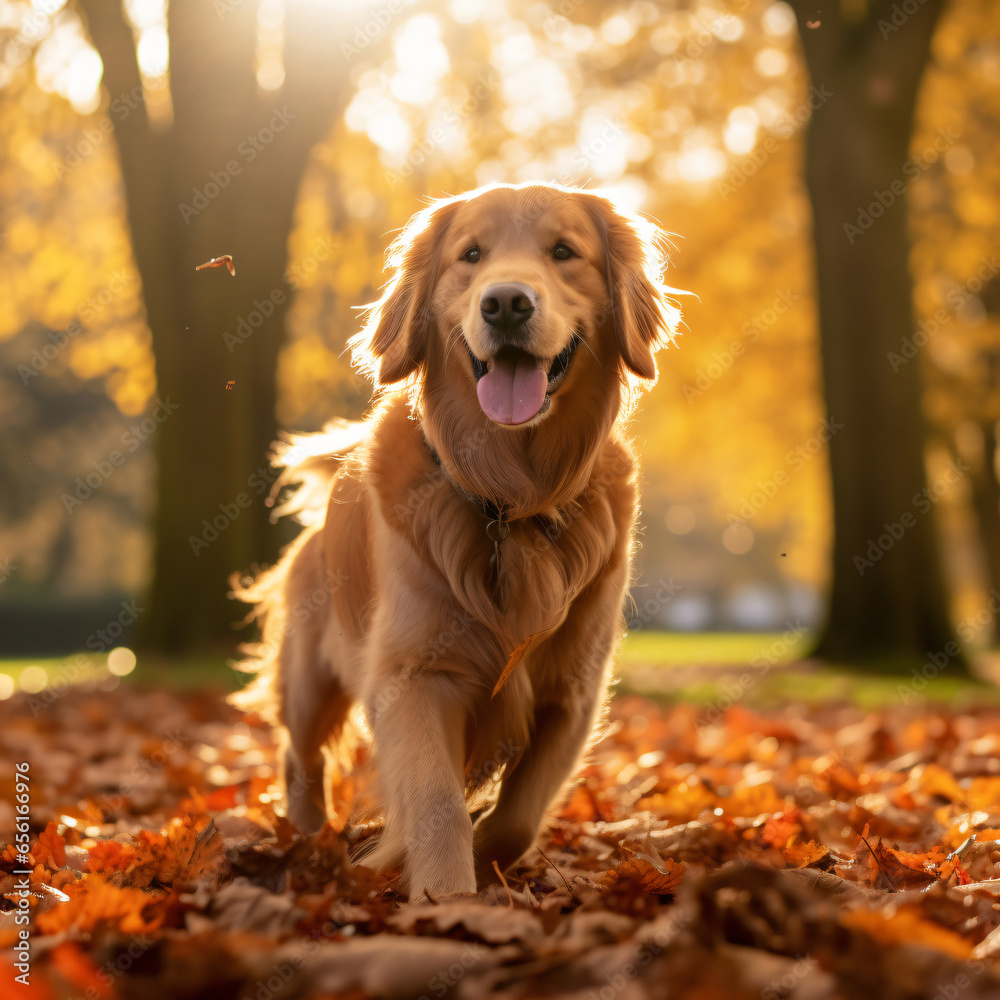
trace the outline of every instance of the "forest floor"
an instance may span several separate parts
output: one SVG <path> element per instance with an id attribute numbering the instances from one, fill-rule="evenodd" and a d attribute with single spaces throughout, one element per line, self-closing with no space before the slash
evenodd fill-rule
<path id="1" fill-rule="evenodd" d="M 934 703 L 906 677 L 867 683 L 801 663 L 747 666 L 735 659 L 707 677 L 702 669 L 673 677 L 672 691 L 653 699 L 640 696 L 641 665 L 630 664 L 607 725 L 568 801 L 546 826 L 538 844 L 500 885 L 479 894 L 408 905 L 395 891 L 395 876 L 349 865 L 348 844 L 359 832 L 340 820 L 315 837 L 300 836 L 275 810 L 275 750 L 268 728 L 226 706 L 221 689 L 151 687 L 147 678 L 22 692 L 0 702 L 0 867 L 0 993 L 5 999 L 210 997 L 259 1000 L 305 997 L 481 998 L 573 997 L 579 1000 L 837 998 L 956 1000 L 1000 996 L 1000 805 L 1000 703 L 990 688 L 937 688 Z M 15 841 L 17 778 L 29 789 L 30 839 Z M 337 790 L 344 817 L 358 790 L 349 778 Z"/>

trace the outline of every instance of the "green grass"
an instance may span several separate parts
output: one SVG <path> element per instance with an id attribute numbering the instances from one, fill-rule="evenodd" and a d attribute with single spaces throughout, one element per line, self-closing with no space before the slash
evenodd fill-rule
<path id="1" fill-rule="evenodd" d="M 619 660 L 620 691 L 639 693 L 660 700 L 680 700 L 696 704 L 725 703 L 727 697 L 749 707 L 800 701 L 848 701 L 866 709 L 924 700 L 958 706 L 976 704 L 1000 705 L 1000 688 L 988 683 L 961 677 L 938 676 L 919 686 L 913 682 L 912 667 L 893 661 L 868 669 L 803 659 L 809 653 L 812 636 L 787 633 L 716 633 L 682 634 L 639 632 L 628 636 Z"/>
<path id="2" fill-rule="evenodd" d="M 630 666 L 674 666 L 686 664 L 747 664 L 758 658 L 783 663 L 794 661 L 807 653 L 810 640 L 808 632 L 796 637 L 779 633 L 671 633 L 647 631 L 629 633 L 622 650 L 621 663 L 624 669 Z"/>
<path id="3" fill-rule="evenodd" d="M 886 671 L 866 671 L 802 659 L 809 651 L 810 636 L 787 633 L 717 633 L 683 634 L 643 631 L 629 635 L 618 659 L 619 691 L 641 693 L 660 700 L 721 704 L 729 696 L 749 707 L 786 702 L 847 700 L 867 709 L 921 699 L 961 705 L 970 703 L 1000 705 L 1000 688 L 977 681 L 947 677 L 934 678 L 919 692 L 912 688 L 909 673 L 898 673 L 895 664 L 886 664 Z M 245 680 L 222 656 L 205 655 L 171 658 L 141 653 L 135 671 L 123 678 L 121 683 L 171 689 L 204 690 L 223 693 L 239 688 Z M 0 660 L 0 695 L 20 687 L 21 675 L 27 667 L 42 667 L 50 685 L 60 686 L 73 680 L 89 685 L 110 681 L 104 655 L 88 653 L 67 657 Z"/>

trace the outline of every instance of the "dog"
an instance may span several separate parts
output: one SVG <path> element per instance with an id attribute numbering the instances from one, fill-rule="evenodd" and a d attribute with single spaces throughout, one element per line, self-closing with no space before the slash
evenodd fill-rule
<path id="1" fill-rule="evenodd" d="M 377 393 L 373 411 L 363 424 L 330 424 L 322 434 L 286 440 L 280 484 L 304 483 L 289 505 L 307 524 L 276 566 L 236 593 L 263 617 L 262 639 L 244 665 L 258 677 L 232 700 L 260 712 L 280 728 L 287 816 L 302 831 L 315 832 L 331 814 L 330 777 L 357 738 L 370 737 L 383 830 L 362 860 L 372 868 L 401 870 L 400 886 L 412 900 L 475 890 L 511 866 L 531 847 L 547 812 L 575 773 L 606 703 L 612 657 L 622 636 L 638 502 L 636 460 L 622 429 L 638 390 L 656 379 L 655 353 L 673 340 L 680 313 L 663 280 L 665 240 L 655 225 L 590 191 L 533 183 L 491 186 L 435 202 L 414 216 L 389 251 L 390 280 L 352 345 L 356 364 L 372 378 Z M 472 805 L 486 789 L 488 806 Z M 362 733 L 352 719 L 363 708 Z"/>

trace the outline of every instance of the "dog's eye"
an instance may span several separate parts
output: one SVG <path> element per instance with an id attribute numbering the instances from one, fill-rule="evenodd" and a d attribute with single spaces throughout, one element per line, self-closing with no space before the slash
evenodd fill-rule
<path id="1" fill-rule="evenodd" d="M 563 261 L 569 259 L 575 255 L 570 247 L 563 243 L 559 243 L 553 248 L 552 255 L 554 259 Z"/>
<path id="2" fill-rule="evenodd" d="M 481 249 L 478 247 L 471 247 L 463 254 L 463 259 L 471 263 L 478 263 L 481 258 Z"/>

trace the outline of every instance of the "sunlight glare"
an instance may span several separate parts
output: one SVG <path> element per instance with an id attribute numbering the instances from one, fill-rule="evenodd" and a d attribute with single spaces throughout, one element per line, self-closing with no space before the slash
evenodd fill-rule
<path id="1" fill-rule="evenodd" d="M 19 678 L 19 685 L 22 690 L 30 694 L 39 693 L 45 688 L 48 682 L 48 676 L 45 670 L 41 666 L 33 665 L 23 669 Z"/>
<path id="2" fill-rule="evenodd" d="M 627 164 L 627 146 L 623 126 L 611 118 L 606 109 L 595 108 L 584 115 L 578 134 L 578 150 L 575 156 L 577 162 L 584 161 L 586 169 L 595 176 L 604 179 L 615 178 L 624 174 Z"/>
<path id="3" fill-rule="evenodd" d="M 682 179 L 692 183 L 709 181 L 724 173 L 728 165 L 727 157 L 722 151 L 712 146 L 705 145 L 684 150 L 677 159 L 677 169 Z"/>
<path id="4" fill-rule="evenodd" d="M 269 55 L 261 61 L 256 73 L 256 82 L 263 91 L 275 91 L 280 89 L 284 82 L 285 74 L 283 62 L 280 56 Z"/>
<path id="5" fill-rule="evenodd" d="M 409 124 L 390 102 L 384 100 L 382 109 L 371 117 L 367 123 L 365 130 L 370 139 L 387 152 L 404 155 L 412 145 L 412 133 Z"/>
<path id="6" fill-rule="evenodd" d="M 533 40 L 531 36 L 523 25 L 517 24 L 517 31 L 512 31 L 504 40 L 493 46 L 491 55 L 493 64 L 503 73 L 507 73 L 530 63 L 537 55 Z"/>
<path id="7" fill-rule="evenodd" d="M 722 535 L 722 542 L 727 551 L 735 555 L 742 555 L 750 551 L 754 544 L 755 538 L 753 530 L 746 524 L 734 523 L 725 529 Z"/>
<path id="8" fill-rule="evenodd" d="M 575 104 L 570 85 L 562 68 L 553 60 L 545 58 L 535 58 L 517 73 L 507 73 L 509 67 L 498 63 L 498 67 L 504 75 L 502 79 L 502 93 L 504 101 L 513 108 L 529 113 L 535 124 L 527 130 L 532 133 L 549 121 L 569 118 L 574 112 Z"/>
<path id="9" fill-rule="evenodd" d="M 167 13 L 165 0 L 125 0 L 126 14 L 133 27 L 138 31 L 142 31 L 159 23 L 165 24 Z"/>
<path id="10" fill-rule="evenodd" d="M 86 39 L 81 22 L 74 11 L 68 10 L 59 15 L 53 29 L 43 38 L 35 52 L 36 81 L 42 90 L 57 93 L 71 101 L 76 111 L 86 114 L 96 110 L 99 103 L 99 89 L 103 68 L 100 57 Z"/>
<path id="11" fill-rule="evenodd" d="M 285 80 L 284 57 L 284 28 L 285 8 L 283 0 L 262 0 L 257 13 L 257 22 L 256 81 L 262 91 L 275 91 L 280 89 Z"/>
<path id="12" fill-rule="evenodd" d="M 719 40 L 729 43 L 737 41 L 743 36 L 744 30 L 743 21 L 732 13 L 718 18 L 712 24 L 711 30 Z"/>
<path id="13" fill-rule="evenodd" d="M 392 45 L 398 67 L 403 74 L 414 74 L 436 81 L 449 72 L 450 66 L 448 54 L 440 38 L 440 26 L 436 18 L 430 14 L 419 14 L 412 17 L 394 33 Z"/>
<path id="14" fill-rule="evenodd" d="M 696 521 L 695 515 L 692 509 L 686 505 L 674 504 L 665 512 L 665 524 L 670 532 L 677 535 L 687 535 L 694 529 Z"/>
<path id="15" fill-rule="evenodd" d="M 66 75 L 66 95 L 75 109 L 83 115 L 95 111 L 99 103 L 99 89 L 103 73 L 103 63 L 98 53 L 92 48 L 82 48 L 77 52 L 69 66 Z"/>
<path id="16" fill-rule="evenodd" d="M 753 149 L 755 145 L 759 120 L 756 111 L 748 106 L 741 106 L 732 110 L 729 115 L 723 138 L 726 147 L 731 153 L 742 155 Z"/>
<path id="17" fill-rule="evenodd" d="M 618 13 L 604 21 L 599 29 L 604 40 L 609 44 L 615 46 L 623 45 L 633 38 L 638 26 L 633 20 L 623 14 Z"/>
<path id="18" fill-rule="evenodd" d="M 15 688 L 14 680 L 8 674 L 0 674 L 0 700 L 5 700 L 9 698 L 13 695 Z"/>
<path id="19" fill-rule="evenodd" d="M 452 0 L 448 8 L 451 16 L 454 21 L 461 24 L 470 24 L 486 18 L 488 8 L 494 8 L 501 5 L 487 3 L 487 0 Z"/>
<path id="20" fill-rule="evenodd" d="M 429 104 L 437 94 L 437 87 L 435 81 L 423 75 L 416 73 L 397 73 L 391 79 L 389 87 L 392 96 L 398 100 L 407 103 L 422 106 Z"/>
<path id="21" fill-rule="evenodd" d="M 754 58 L 754 67 L 762 76 L 777 77 L 784 75 L 789 69 L 789 59 L 783 51 L 772 47 L 767 47 L 759 51 Z"/>
<path id="22" fill-rule="evenodd" d="M 109 652 L 107 659 L 107 667 L 110 673 L 118 677 L 123 677 L 129 674 L 134 670 L 137 661 L 135 653 L 127 647 L 116 647 Z"/>
<path id="23" fill-rule="evenodd" d="M 796 28 L 796 20 L 793 8 L 788 3 L 781 1 L 771 5 L 765 12 L 762 18 L 762 24 L 766 33 L 773 36 L 781 36 L 788 35 L 794 32 Z"/>
<path id="24" fill-rule="evenodd" d="M 641 178 L 628 176 L 623 178 L 612 184 L 601 187 L 597 192 L 607 196 L 613 203 L 631 211 L 641 211 L 648 195 L 648 186 Z"/>
<path id="25" fill-rule="evenodd" d="M 65 7 L 67 0 L 31 0 L 31 6 L 34 11 L 44 14 L 50 18 L 54 16 Z"/>
<path id="26" fill-rule="evenodd" d="M 169 42 L 165 24 L 155 24 L 147 28 L 142 29 L 137 46 L 137 57 L 140 69 L 144 76 L 150 78 L 157 78 L 162 76 L 166 73 L 169 63 Z"/>

